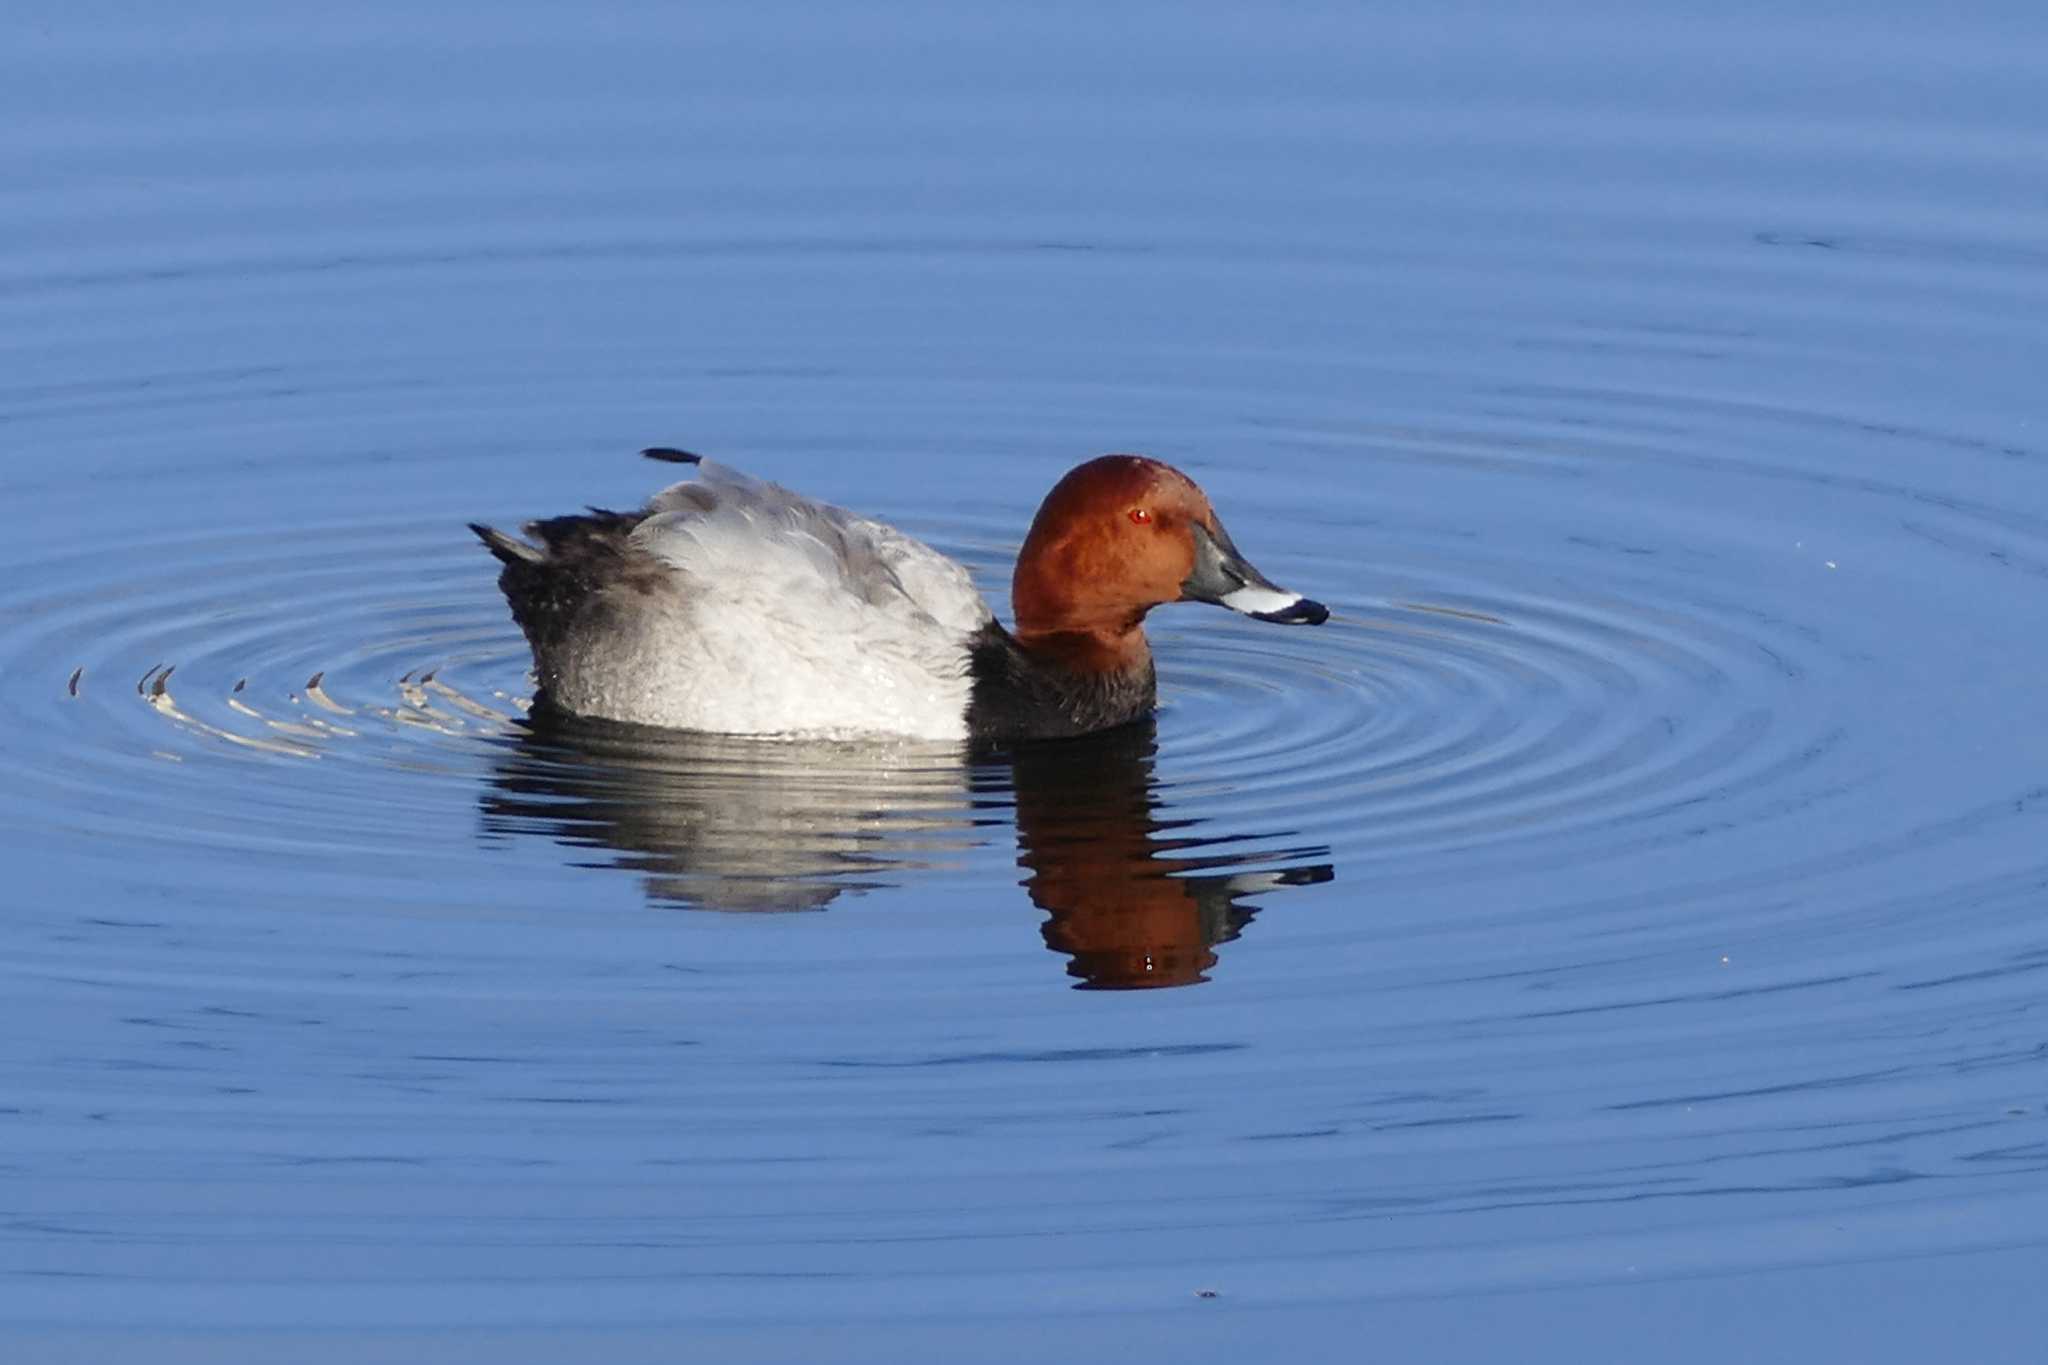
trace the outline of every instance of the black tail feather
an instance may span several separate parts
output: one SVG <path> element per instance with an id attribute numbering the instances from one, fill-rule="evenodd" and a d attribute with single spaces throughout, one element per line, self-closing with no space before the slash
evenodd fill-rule
<path id="1" fill-rule="evenodd" d="M 493 556 L 506 565 L 529 565 L 537 562 L 545 556 L 539 549 L 493 528 L 479 523 L 468 523 L 469 529 L 476 534 Z"/>
<path id="2" fill-rule="evenodd" d="M 648 459 L 677 464 L 696 464 L 701 462 L 701 457 L 693 453 L 676 448 L 664 447 L 652 447 L 641 450 L 641 454 Z"/>

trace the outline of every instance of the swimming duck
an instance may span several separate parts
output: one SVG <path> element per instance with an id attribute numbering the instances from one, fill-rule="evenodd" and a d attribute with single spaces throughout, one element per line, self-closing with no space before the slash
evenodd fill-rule
<path id="1" fill-rule="evenodd" d="M 1015 629 L 1004 629 L 976 591 L 965 567 L 895 529 L 669 447 L 642 452 L 652 459 L 697 466 L 697 477 L 662 490 L 637 512 L 591 511 L 527 523 L 525 540 L 474 522 L 470 527 L 504 566 L 498 582 L 532 648 L 543 703 L 573 714 L 657 726 L 737 734 L 882 735 L 998 744 L 1084 734 L 1144 717 L 1156 703 L 1156 672 L 1141 622 L 1151 607 L 1181 600 L 1213 602 L 1267 622 L 1320 625 L 1328 609 L 1268 581 L 1239 552 L 1196 483 L 1167 463 L 1135 455 L 1105 455 L 1070 470 L 1044 499 L 1019 552 L 1012 587 Z"/>

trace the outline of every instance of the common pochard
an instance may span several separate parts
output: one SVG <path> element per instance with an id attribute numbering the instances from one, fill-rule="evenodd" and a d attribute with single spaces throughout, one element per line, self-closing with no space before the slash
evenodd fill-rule
<path id="1" fill-rule="evenodd" d="M 527 541 L 476 523 L 471 528 L 504 566 L 498 582 L 532 648 L 543 702 L 574 714 L 649 725 L 737 734 L 883 735 L 996 743 L 1084 734 L 1144 717 L 1156 704 L 1156 671 L 1141 623 L 1152 607 L 1175 601 L 1209 601 L 1270 623 L 1321 624 L 1328 609 L 1271 583 L 1244 559 L 1195 482 L 1167 464 L 1137 455 L 1105 455 L 1070 470 L 1046 496 L 1020 549 L 1012 583 L 1014 629 L 1004 629 L 983 601 L 964 566 L 890 527 L 674 449 L 652 448 L 648 457 L 698 466 L 698 478 L 667 487 L 638 512 L 591 511 L 527 523 Z"/>

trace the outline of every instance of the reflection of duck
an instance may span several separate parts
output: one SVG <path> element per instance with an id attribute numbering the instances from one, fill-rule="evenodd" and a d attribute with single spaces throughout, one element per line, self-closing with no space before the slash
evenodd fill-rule
<path id="1" fill-rule="evenodd" d="M 1031 901 L 1051 915 L 1042 932 L 1048 946 L 1072 959 L 1067 970 L 1090 987 L 1107 988 L 1192 984 L 1217 963 L 1213 945 L 1233 940 L 1254 915 L 1244 896 L 1332 878 L 1328 863 L 1195 875 L 1202 869 L 1328 855 L 1323 847 L 1243 855 L 1210 852 L 1248 836 L 1196 837 L 1192 821 L 1167 818 L 1153 774 L 1154 726 L 1149 719 L 1097 735 L 1031 744 L 968 766 L 955 745 L 767 741 L 594 722 L 542 712 L 519 731 L 502 756 L 481 804 L 485 831 L 494 836 L 536 833 L 573 848 L 611 850 L 611 864 L 643 874 L 647 897 L 656 903 L 733 910 L 822 909 L 842 893 L 902 884 L 915 870 L 952 861 L 988 840 L 989 809 L 1014 799 L 1019 863 Z"/>
<path id="2" fill-rule="evenodd" d="M 1001 741 L 1092 732 L 1150 713 L 1155 700 L 1154 665 L 1141 623 L 1152 606 L 1183 600 L 1213 602 L 1269 622 L 1316 624 L 1329 616 L 1324 606 L 1274 586 L 1243 558 L 1193 480 L 1166 464 L 1135 456 L 1105 456 L 1074 468 L 1047 495 L 1020 550 L 1013 582 L 1014 632 L 998 624 L 961 565 L 892 528 L 710 463 L 636 512 L 593 511 L 529 523 L 527 541 L 478 524 L 471 527 L 504 567 L 498 580 L 532 648 L 544 695 L 555 705 L 580 715 L 709 732 L 897 735 L 933 739 Z M 655 448 L 653 457 L 698 464 L 687 452 Z"/>
<path id="3" fill-rule="evenodd" d="M 1162 838 L 1195 822 L 1162 818 L 1153 769 L 1155 725 L 1149 720 L 1099 735 L 1022 746 L 1011 756 L 1021 865 L 1030 872 L 1024 884 L 1033 902 L 1050 914 L 1042 930 L 1047 946 L 1072 958 L 1067 971 L 1089 989 L 1124 989 L 1195 984 L 1218 962 L 1213 946 L 1235 939 L 1256 913 L 1241 898 L 1266 890 L 1330 881 L 1335 873 L 1327 862 L 1224 874 L 1186 875 L 1199 869 L 1246 863 L 1243 855 L 1171 856 L 1251 836 Z M 1325 846 L 1254 855 L 1259 860 L 1328 856 Z"/>
<path id="4" fill-rule="evenodd" d="M 571 847 L 609 849 L 613 865 L 643 873 L 647 897 L 656 903 L 730 910 L 821 909 L 842 893 L 895 884 L 903 871 L 946 858 L 986 839 L 973 829 L 958 748 L 948 744 L 771 741 L 589 721 L 538 708 L 504 752 L 481 806 L 489 834 L 539 833 Z"/>

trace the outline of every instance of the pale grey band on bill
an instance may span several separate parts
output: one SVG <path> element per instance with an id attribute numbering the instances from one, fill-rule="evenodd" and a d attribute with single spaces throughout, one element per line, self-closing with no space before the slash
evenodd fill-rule
<path id="1" fill-rule="evenodd" d="M 1235 611 L 1249 615 L 1257 615 L 1284 611 L 1302 601 L 1301 595 L 1266 586 L 1247 584 L 1221 596 L 1218 600 L 1223 605 Z"/>

